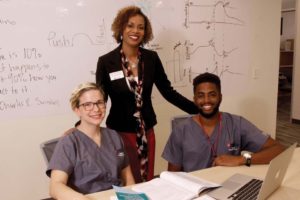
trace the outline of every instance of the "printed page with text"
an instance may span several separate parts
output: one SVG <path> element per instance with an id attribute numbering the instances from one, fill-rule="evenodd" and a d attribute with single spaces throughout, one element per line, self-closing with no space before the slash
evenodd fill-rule
<path id="1" fill-rule="evenodd" d="M 138 192 L 143 192 L 152 200 L 162 200 L 160 199 L 169 200 L 189 200 L 199 196 L 200 193 L 207 189 L 220 187 L 220 185 L 199 178 L 185 172 L 171 172 L 165 171 L 160 174 L 160 178 L 156 178 L 150 181 L 144 183 L 138 184 L 133 186 L 132 189 Z"/>

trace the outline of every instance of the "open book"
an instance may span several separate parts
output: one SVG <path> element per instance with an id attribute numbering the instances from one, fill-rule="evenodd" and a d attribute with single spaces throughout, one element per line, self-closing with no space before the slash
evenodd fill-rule
<path id="1" fill-rule="evenodd" d="M 116 186 L 113 185 L 113 189 L 114 189 L 116 193 L 116 197 L 111 197 L 111 200 L 149 200 L 149 198 L 143 193 L 139 193 L 134 191 L 127 188 L 120 187 Z"/>
<path id="2" fill-rule="evenodd" d="M 200 193 L 207 189 L 212 188 L 220 187 L 221 185 L 210 182 L 203 180 L 185 172 L 171 172 L 165 171 L 160 174 L 160 178 L 156 178 L 150 181 L 139 184 L 132 186 L 132 190 L 145 193 L 151 200 L 189 200 L 198 197 Z"/>

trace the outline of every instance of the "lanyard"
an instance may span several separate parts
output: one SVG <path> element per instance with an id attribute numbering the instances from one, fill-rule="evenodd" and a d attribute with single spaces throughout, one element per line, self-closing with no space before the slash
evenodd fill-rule
<path id="1" fill-rule="evenodd" d="M 211 152 L 212 152 L 214 158 L 217 157 L 217 151 L 219 140 L 220 134 L 221 136 L 222 128 L 222 116 L 220 112 L 219 115 L 219 120 L 218 118 L 219 123 L 219 127 L 217 137 L 214 143 L 211 142 L 210 137 L 209 137 L 207 132 L 205 131 L 203 123 L 200 118 L 200 114 L 199 117 L 199 121 L 201 125 L 201 127 L 204 133 L 205 133 L 206 139 L 209 144 L 211 148 Z"/>

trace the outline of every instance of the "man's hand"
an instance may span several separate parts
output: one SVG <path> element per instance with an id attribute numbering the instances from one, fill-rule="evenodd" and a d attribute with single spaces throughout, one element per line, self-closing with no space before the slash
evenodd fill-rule
<path id="1" fill-rule="evenodd" d="M 223 154 L 225 155 L 221 155 L 215 158 L 213 162 L 212 166 L 237 166 L 245 164 L 245 158 L 243 156 L 239 156 L 227 155 Z"/>

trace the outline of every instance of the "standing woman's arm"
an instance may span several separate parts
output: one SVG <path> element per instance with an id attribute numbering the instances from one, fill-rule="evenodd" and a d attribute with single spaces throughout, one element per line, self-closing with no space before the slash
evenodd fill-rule
<path id="1" fill-rule="evenodd" d="M 108 98 L 107 87 L 108 83 L 107 82 L 108 80 L 106 79 L 109 79 L 108 74 L 105 68 L 105 65 L 102 58 L 100 57 L 98 60 L 96 72 L 96 81 L 97 85 L 101 86 L 103 90 L 105 95 L 104 98 L 106 102 Z"/>

